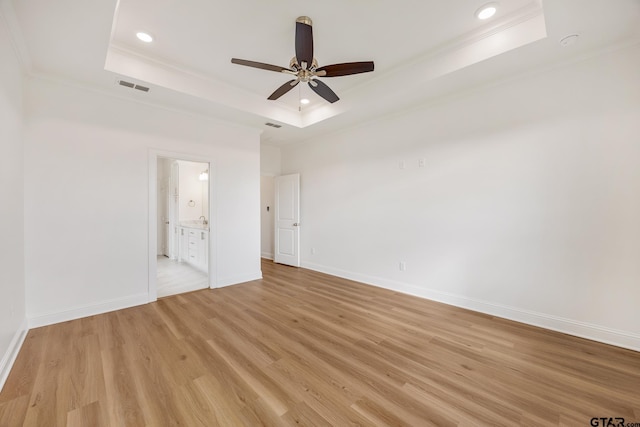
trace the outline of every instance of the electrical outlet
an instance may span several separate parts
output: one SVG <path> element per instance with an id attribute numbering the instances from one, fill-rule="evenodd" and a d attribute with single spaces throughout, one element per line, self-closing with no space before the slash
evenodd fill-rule
<path id="1" fill-rule="evenodd" d="M 422 158 L 418 160 L 418 165 L 420 168 L 424 168 L 425 166 L 426 160 L 423 158 Z"/>
<path id="2" fill-rule="evenodd" d="M 402 271 L 406 271 L 406 263 L 407 262 L 401 261 L 399 263 L 399 270 Z"/>
<path id="3" fill-rule="evenodd" d="M 403 161 L 399 161 L 398 165 L 399 167 L 399 169 L 405 169 L 405 162 Z"/>
<path id="4" fill-rule="evenodd" d="M 316 248 L 312 247 L 311 250 L 311 254 L 314 255 L 316 254 Z"/>

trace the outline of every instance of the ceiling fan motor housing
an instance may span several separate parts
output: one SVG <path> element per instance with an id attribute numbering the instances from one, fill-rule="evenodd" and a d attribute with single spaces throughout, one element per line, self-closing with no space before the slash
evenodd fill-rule
<path id="1" fill-rule="evenodd" d="M 312 22 L 311 18 L 310 18 L 306 16 L 301 16 L 296 19 L 297 24 L 298 23 L 300 23 L 305 24 L 311 26 L 313 25 Z"/>

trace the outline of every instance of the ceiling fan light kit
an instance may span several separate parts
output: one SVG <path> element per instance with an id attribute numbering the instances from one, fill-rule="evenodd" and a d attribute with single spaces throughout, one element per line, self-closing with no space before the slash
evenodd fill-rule
<path id="1" fill-rule="evenodd" d="M 370 72 L 374 70 L 374 63 L 371 61 L 334 64 L 320 67 L 313 55 L 313 44 L 312 21 L 307 15 L 296 18 L 295 47 L 295 55 L 291 60 L 288 68 L 252 61 L 235 58 L 230 59 L 232 63 L 290 75 L 296 78 L 285 83 L 273 92 L 267 99 L 275 101 L 301 82 L 307 83 L 312 90 L 327 101 L 333 103 L 339 100 L 338 96 L 324 83 L 316 78 L 321 77 L 336 77 Z"/>

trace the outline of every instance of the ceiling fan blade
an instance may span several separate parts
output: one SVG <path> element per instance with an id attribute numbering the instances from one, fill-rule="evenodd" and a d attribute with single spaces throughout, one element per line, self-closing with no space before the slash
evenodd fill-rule
<path id="1" fill-rule="evenodd" d="M 292 80 L 287 82 L 274 91 L 268 98 L 270 100 L 275 100 L 282 96 L 288 92 L 299 83 L 300 80 L 296 79 L 297 80 Z"/>
<path id="2" fill-rule="evenodd" d="M 247 66 L 255 68 L 261 69 L 278 72 L 292 72 L 287 68 L 279 66 L 258 62 L 240 59 L 232 58 L 231 62 L 235 64 Z"/>
<path id="3" fill-rule="evenodd" d="M 311 67 L 313 60 L 313 40 L 312 27 L 309 20 L 309 24 L 301 22 L 296 22 L 295 47 L 296 57 L 298 61 L 298 64 L 302 66 L 303 61 L 307 64 L 305 68 L 308 69 Z"/>
<path id="4" fill-rule="evenodd" d="M 370 72 L 374 71 L 374 62 L 370 61 L 365 62 L 357 62 L 334 64 L 318 68 L 315 74 L 321 77 L 331 77 L 351 75 L 356 74 Z"/>
<path id="5" fill-rule="evenodd" d="M 320 80 L 314 79 L 309 82 L 309 85 L 312 90 L 330 103 L 334 103 L 340 99 L 329 87 Z"/>

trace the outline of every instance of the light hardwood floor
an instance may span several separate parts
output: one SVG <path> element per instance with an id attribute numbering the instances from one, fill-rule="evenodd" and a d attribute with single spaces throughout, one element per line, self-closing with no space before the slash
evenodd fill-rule
<path id="1" fill-rule="evenodd" d="M 624 417 L 627 422 L 640 422 L 640 353 L 601 344 L 305 270 L 279 266 L 265 260 L 262 267 L 265 279 L 220 289 L 199 291 L 162 299 L 156 303 L 31 330 L 0 398 L 0 426 L 263 426 L 359 426 L 540 425 L 589 426 L 591 417 Z"/>

